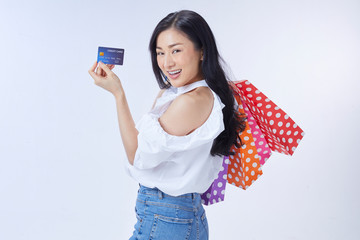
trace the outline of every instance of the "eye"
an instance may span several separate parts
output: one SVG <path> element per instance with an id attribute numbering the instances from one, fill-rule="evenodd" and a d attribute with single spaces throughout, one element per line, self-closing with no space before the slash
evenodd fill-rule
<path id="1" fill-rule="evenodd" d="M 164 54 L 161 52 L 157 52 L 158 57 L 159 56 Z"/>
<path id="2" fill-rule="evenodd" d="M 175 51 L 174 49 L 172 53 L 177 53 L 181 51 L 177 49 L 175 49 Z"/>

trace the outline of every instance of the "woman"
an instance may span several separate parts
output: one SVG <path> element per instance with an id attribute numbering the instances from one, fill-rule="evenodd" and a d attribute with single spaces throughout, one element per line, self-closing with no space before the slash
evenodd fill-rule
<path id="1" fill-rule="evenodd" d="M 116 100 L 119 126 L 128 161 L 128 174 L 138 181 L 140 186 L 135 209 L 137 218 L 133 235 L 130 239 L 208 239 L 209 234 L 207 221 L 204 209 L 201 204 L 200 194 L 205 192 L 217 177 L 222 165 L 223 156 L 232 154 L 229 147 L 234 144 L 238 147 L 242 144 L 237 132 L 244 130 L 243 118 L 239 116 L 234 107 L 234 99 L 225 74 L 220 64 L 220 58 L 212 32 L 205 20 L 198 14 L 192 11 L 183 10 L 178 12 L 171 13 L 159 22 L 152 35 L 149 46 L 154 74 L 161 89 L 150 112 L 144 115 L 136 125 L 132 118 L 120 80 L 112 71 L 114 65 L 106 65 L 100 62 L 96 71 L 97 62 L 88 70 L 97 85 L 111 92 Z"/>

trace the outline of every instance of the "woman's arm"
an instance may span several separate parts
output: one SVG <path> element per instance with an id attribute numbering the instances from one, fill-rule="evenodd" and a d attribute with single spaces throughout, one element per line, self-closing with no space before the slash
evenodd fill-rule
<path id="1" fill-rule="evenodd" d="M 136 128 L 135 129 L 135 124 L 130 111 L 126 98 L 124 93 L 120 93 L 114 95 L 116 102 L 117 114 L 118 118 L 119 128 L 122 140 L 127 156 L 129 162 L 132 166 L 134 160 L 136 149 L 137 151 L 138 144 L 137 140 L 138 132 Z"/>
<path id="2" fill-rule="evenodd" d="M 138 145 L 137 138 L 138 132 L 135 126 L 125 95 L 121 82 L 117 75 L 111 71 L 114 67 L 114 65 L 107 65 L 101 62 L 97 63 L 95 62 L 88 72 L 92 77 L 96 85 L 101 87 L 110 92 L 114 95 L 116 102 L 117 112 L 120 132 L 123 143 L 127 156 L 129 163 L 133 164 L 135 153 L 137 149 Z"/>

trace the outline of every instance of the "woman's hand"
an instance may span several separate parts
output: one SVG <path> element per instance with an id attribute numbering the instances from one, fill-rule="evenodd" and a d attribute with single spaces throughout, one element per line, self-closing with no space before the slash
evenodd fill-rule
<path id="1" fill-rule="evenodd" d="M 104 63 L 100 61 L 98 66 L 96 70 L 97 62 L 95 62 L 91 68 L 88 71 L 91 76 L 94 80 L 96 85 L 99 86 L 112 93 L 115 97 L 120 94 L 123 94 L 123 89 L 119 78 L 118 77 L 112 70 L 115 66 L 115 65 L 108 64 L 104 64 Z"/>

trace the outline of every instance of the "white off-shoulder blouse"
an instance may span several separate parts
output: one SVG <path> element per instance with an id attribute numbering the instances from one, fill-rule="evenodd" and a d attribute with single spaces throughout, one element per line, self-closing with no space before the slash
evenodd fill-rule
<path id="1" fill-rule="evenodd" d="M 223 157 L 219 156 L 211 156 L 210 151 L 214 140 L 224 129 L 222 109 L 224 105 L 217 94 L 210 89 L 214 96 L 214 101 L 213 108 L 209 117 L 202 125 L 186 136 L 175 136 L 165 132 L 159 123 L 158 119 L 166 110 L 174 99 L 178 96 L 201 86 L 208 86 L 205 80 L 201 80 L 178 88 L 171 87 L 163 92 L 160 98 L 157 99 L 154 108 L 146 114 L 137 122 L 136 127 L 139 132 L 138 137 L 138 147 L 136 151 L 133 166 L 126 160 L 126 168 L 128 174 L 142 185 L 152 188 L 156 187 L 165 193 L 173 196 L 177 196 L 188 193 L 202 193 L 206 191 L 217 177 L 222 165 Z"/>

